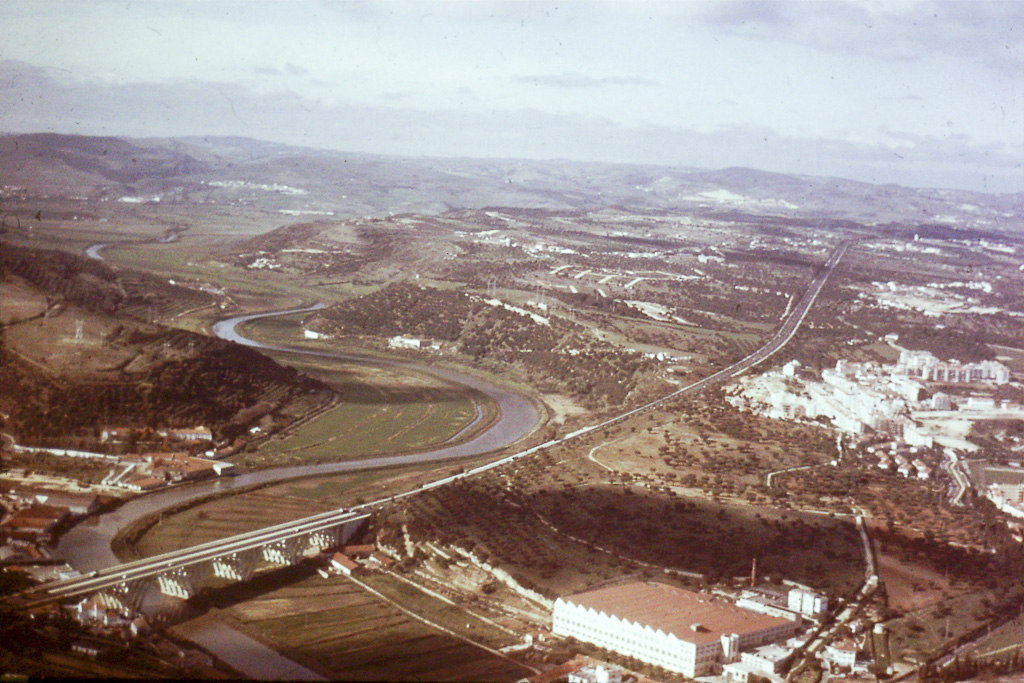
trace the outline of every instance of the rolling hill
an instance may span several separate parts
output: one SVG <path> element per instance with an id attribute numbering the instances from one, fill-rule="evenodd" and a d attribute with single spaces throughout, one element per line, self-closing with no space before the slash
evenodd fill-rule
<path id="1" fill-rule="evenodd" d="M 843 179 L 790 175 L 743 168 L 713 170 L 637 165 L 522 160 L 395 157 L 293 147 L 243 138 L 126 139 L 39 134 L 0 136 L 0 171 L 8 196 L 69 195 L 114 199 L 133 195 L 189 201 L 197 198 L 214 203 L 255 201 L 287 213 L 351 217 L 411 213 L 435 214 L 456 208 L 508 207 L 591 210 L 609 206 L 710 215 L 745 214 L 856 221 L 865 224 L 939 224 L 952 228 L 1014 233 L 1024 218 L 1024 193 L 991 195 L 967 191 L 910 188 L 893 185 L 876 185 Z"/>

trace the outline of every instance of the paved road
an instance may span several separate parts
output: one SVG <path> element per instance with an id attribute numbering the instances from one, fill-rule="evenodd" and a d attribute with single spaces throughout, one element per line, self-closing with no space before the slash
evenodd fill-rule
<path id="1" fill-rule="evenodd" d="M 503 429 L 491 429 L 466 443 L 418 453 L 320 465 L 292 467 L 249 473 L 183 489 L 171 489 L 135 499 L 90 523 L 77 525 L 60 539 L 59 551 L 79 571 L 93 571 L 119 563 L 110 550 L 110 543 L 116 533 L 133 521 L 171 505 L 201 496 L 247 486 L 306 476 L 347 472 L 458 458 L 490 451 L 508 445 L 527 433 L 536 423 L 536 407 L 525 398 L 475 378 L 446 370 L 429 368 L 430 372 L 479 389 L 497 400 L 502 409 L 502 421 L 512 415 L 518 415 L 509 432 Z M 772 356 L 791 339 L 813 304 L 831 273 L 846 251 L 850 243 L 843 243 L 836 249 L 778 331 L 766 344 L 744 359 L 708 377 L 681 388 L 659 399 L 597 424 L 577 430 L 567 435 L 460 474 L 438 480 L 422 488 L 432 488 L 466 476 L 470 476 L 569 441 L 635 416 L 681 396 L 695 393 L 739 374 Z M 280 315 L 316 309 L 312 308 L 235 317 L 218 323 L 214 329 L 218 336 L 267 350 L 286 351 L 348 360 L 352 359 L 395 365 L 411 365 L 407 362 L 260 344 L 241 335 L 236 328 L 241 322 L 271 315 Z M 371 507 L 403 496 L 395 496 L 368 503 L 353 509 Z M 532 414 L 534 419 L 522 420 L 524 414 Z"/>
<path id="2" fill-rule="evenodd" d="M 956 453 L 950 449 L 945 449 L 944 453 L 945 457 L 942 463 L 943 467 L 951 474 L 957 488 L 956 492 L 951 499 L 951 504 L 955 506 L 963 506 L 962 500 L 964 496 L 971 487 L 971 482 L 967 475 L 963 471 L 962 466 Z"/>
<path id="3" fill-rule="evenodd" d="M 314 310 L 318 307 L 287 311 L 234 317 L 216 324 L 213 331 L 222 338 L 271 351 L 281 351 L 376 365 L 409 367 L 476 390 L 486 395 L 497 404 L 500 414 L 495 424 L 469 440 L 419 452 L 316 465 L 287 467 L 247 473 L 188 486 L 166 489 L 132 499 L 113 511 L 78 524 L 61 537 L 57 550 L 74 568 L 84 573 L 118 565 L 119 561 L 109 547 L 117 533 L 136 520 L 174 505 L 178 505 L 200 497 L 255 485 L 311 476 L 341 473 L 463 458 L 502 449 L 525 437 L 536 427 L 540 418 L 537 406 L 527 397 L 473 376 L 442 368 L 423 366 L 414 362 L 262 344 L 241 335 L 235 327 L 250 319 Z"/>
<path id="4" fill-rule="evenodd" d="M 363 510 L 376 507 L 414 494 L 420 491 L 437 487 L 496 468 L 516 460 L 580 438 L 596 430 L 604 429 L 617 423 L 648 411 L 664 403 L 685 395 L 692 394 L 725 381 L 766 360 L 788 343 L 794 335 L 818 296 L 829 276 L 847 250 L 849 243 L 845 241 L 835 250 L 807 290 L 796 307 L 786 319 L 778 332 L 763 346 L 742 360 L 708 377 L 683 387 L 663 397 L 594 425 L 579 429 L 559 439 L 555 439 L 469 470 L 424 484 L 421 488 L 352 507 L 353 510 Z"/>
<path id="5" fill-rule="evenodd" d="M 816 300 L 828 278 L 849 247 L 850 242 L 843 242 L 833 253 L 812 282 L 794 309 L 774 336 L 757 350 L 743 359 L 703 379 L 685 386 L 661 398 L 595 425 L 578 430 L 557 441 L 549 443 L 561 443 L 577 438 L 597 429 L 601 429 L 630 418 L 679 397 L 699 392 L 709 387 L 723 382 L 768 359 L 786 345 L 792 338 Z"/>

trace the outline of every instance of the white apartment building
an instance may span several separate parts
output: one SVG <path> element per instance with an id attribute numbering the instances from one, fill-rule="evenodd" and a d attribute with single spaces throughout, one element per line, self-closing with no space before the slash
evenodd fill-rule
<path id="1" fill-rule="evenodd" d="M 807 616 L 816 618 L 822 616 L 828 612 L 828 600 L 826 596 L 812 591 L 800 588 L 792 588 L 788 594 L 788 608 L 792 611 Z"/>
<path id="2" fill-rule="evenodd" d="M 701 676 L 719 672 L 723 663 L 737 661 L 740 652 L 764 644 L 787 639 L 797 631 L 799 622 L 753 612 L 708 595 L 653 582 L 616 585 L 557 599 L 553 607 L 552 632 L 557 635 L 569 636 L 690 677 Z"/>
<path id="3" fill-rule="evenodd" d="M 991 483 L 987 488 L 986 493 L 988 497 L 1004 502 L 1019 504 L 1024 504 L 1024 483 Z"/>
<path id="4" fill-rule="evenodd" d="M 849 641 L 844 641 L 839 643 L 830 644 L 826 646 L 822 654 L 823 658 L 835 664 L 836 666 L 848 669 L 853 669 L 856 663 L 858 650 L 855 644 Z"/>
<path id="5" fill-rule="evenodd" d="M 956 359 L 944 363 L 928 351 L 914 351 L 902 350 L 895 370 L 909 377 L 916 377 L 929 381 L 949 383 L 962 383 L 980 381 L 987 381 L 1003 385 L 1009 381 L 1009 369 L 1004 365 L 996 361 L 983 361 L 976 363 L 962 363 Z"/>

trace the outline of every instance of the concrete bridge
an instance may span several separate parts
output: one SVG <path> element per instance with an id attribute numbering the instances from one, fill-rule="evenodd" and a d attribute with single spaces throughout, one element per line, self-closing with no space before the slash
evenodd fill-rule
<path id="1" fill-rule="evenodd" d="M 283 566 L 293 565 L 312 552 L 345 544 L 362 528 L 370 516 L 368 512 L 337 510 L 172 552 L 115 566 L 86 575 L 40 585 L 13 597 L 9 602 L 11 607 L 28 609 L 75 598 L 96 597 L 105 607 L 127 613 L 137 612 L 147 591 L 154 585 L 164 594 L 186 599 L 196 594 L 209 576 L 238 581 L 250 580 L 260 562 Z"/>

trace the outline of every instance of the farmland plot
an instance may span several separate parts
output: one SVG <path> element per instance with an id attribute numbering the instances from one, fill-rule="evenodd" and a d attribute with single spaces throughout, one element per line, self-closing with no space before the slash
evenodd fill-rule
<path id="1" fill-rule="evenodd" d="M 414 620 L 396 608 L 340 578 L 325 579 L 315 576 L 233 606 L 229 612 L 230 618 L 244 630 L 273 646 L 287 656 L 333 680 L 514 681 L 528 674 L 528 670 Z"/>

